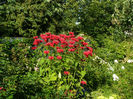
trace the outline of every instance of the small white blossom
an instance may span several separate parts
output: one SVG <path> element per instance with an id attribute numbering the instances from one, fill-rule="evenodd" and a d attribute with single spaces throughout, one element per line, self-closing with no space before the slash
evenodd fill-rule
<path id="1" fill-rule="evenodd" d="M 113 74 L 113 79 L 114 81 L 118 81 L 119 79 L 119 77 L 115 74 Z"/>
<path id="2" fill-rule="evenodd" d="M 38 67 L 34 67 L 34 70 L 37 71 L 38 71 L 39 68 Z"/>
<path id="3" fill-rule="evenodd" d="M 121 69 L 125 69 L 124 65 L 123 67 L 122 65 Z"/>
<path id="4" fill-rule="evenodd" d="M 118 63 L 118 60 L 114 60 L 115 63 Z"/>
<path id="5" fill-rule="evenodd" d="M 75 22 L 76 25 L 79 25 L 81 23 L 79 22 Z"/>
<path id="6" fill-rule="evenodd" d="M 130 59 L 126 62 L 130 63 L 133 63 L 133 60 Z"/>
<path id="7" fill-rule="evenodd" d="M 61 79 L 61 73 L 59 71 L 58 77 Z"/>
<path id="8" fill-rule="evenodd" d="M 113 67 L 111 66 L 109 66 L 109 70 L 114 71 Z"/>
<path id="9" fill-rule="evenodd" d="M 109 99 L 116 99 L 114 97 L 110 96 Z"/>

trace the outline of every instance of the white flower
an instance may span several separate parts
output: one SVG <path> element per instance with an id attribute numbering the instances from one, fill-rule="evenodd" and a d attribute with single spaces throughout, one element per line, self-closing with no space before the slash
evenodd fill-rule
<path id="1" fill-rule="evenodd" d="M 133 60 L 130 59 L 126 62 L 131 63 L 133 62 Z"/>
<path id="2" fill-rule="evenodd" d="M 109 99 L 116 99 L 114 97 L 110 96 Z"/>
<path id="3" fill-rule="evenodd" d="M 125 69 L 124 65 L 123 67 L 122 65 L 121 69 Z"/>
<path id="4" fill-rule="evenodd" d="M 114 60 L 115 63 L 118 63 L 118 60 Z"/>
<path id="5" fill-rule="evenodd" d="M 113 67 L 111 66 L 109 66 L 109 70 L 114 71 Z"/>
<path id="6" fill-rule="evenodd" d="M 61 73 L 59 71 L 58 77 L 61 79 Z"/>
<path id="7" fill-rule="evenodd" d="M 119 77 L 115 74 L 113 74 L 113 79 L 114 81 L 118 81 L 119 79 Z"/>
<path id="8" fill-rule="evenodd" d="M 97 99 L 108 99 L 104 96 L 98 96 Z"/>
<path id="9" fill-rule="evenodd" d="M 81 23 L 79 22 L 75 22 L 76 25 L 79 25 Z"/>
<path id="10" fill-rule="evenodd" d="M 38 71 L 39 68 L 38 67 L 34 67 L 34 70 L 37 71 Z"/>

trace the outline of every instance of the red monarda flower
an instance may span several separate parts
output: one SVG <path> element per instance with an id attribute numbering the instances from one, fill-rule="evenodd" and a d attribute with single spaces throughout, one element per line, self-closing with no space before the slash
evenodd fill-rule
<path id="1" fill-rule="evenodd" d="M 89 44 L 87 42 L 83 42 L 81 43 L 85 46 Z"/>
<path id="2" fill-rule="evenodd" d="M 84 51 L 83 55 L 84 54 L 87 58 L 89 54 L 91 56 L 92 56 L 92 52 L 90 51 Z"/>
<path id="3" fill-rule="evenodd" d="M 63 37 L 66 39 L 70 39 L 70 36 L 65 35 L 67 36 Z"/>
<path id="4" fill-rule="evenodd" d="M 63 48 L 64 48 L 68 45 L 64 44 L 66 45 L 59 45 Z"/>
<path id="5" fill-rule="evenodd" d="M 58 54 L 59 53 L 64 52 L 63 49 L 57 49 Z"/>
<path id="6" fill-rule="evenodd" d="M 70 38 L 74 38 L 76 36 L 74 35 L 69 35 Z"/>
<path id="7" fill-rule="evenodd" d="M 4 89 L 2 88 L 4 87 L 0 87 L 0 90 Z"/>
<path id="8" fill-rule="evenodd" d="M 82 49 L 84 49 L 84 47 L 79 47 Z"/>
<path id="9" fill-rule="evenodd" d="M 34 50 L 38 47 L 35 46 L 31 48 L 33 49 L 31 50 Z"/>
<path id="10" fill-rule="evenodd" d="M 69 42 L 70 44 L 74 44 L 76 42 L 71 40 Z"/>
<path id="11" fill-rule="evenodd" d="M 76 39 L 83 40 L 83 37 L 79 36 L 80 37 L 76 37 L 78 38 Z"/>
<path id="12" fill-rule="evenodd" d="M 81 81 L 82 86 L 83 85 L 87 85 L 86 81 Z"/>
<path id="13" fill-rule="evenodd" d="M 49 36 L 50 35 L 52 34 L 48 32 L 46 33 L 45 34 Z"/>
<path id="14" fill-rule="evenodd" d="M 85 47 L 92 52 L 93 52 L 93 49 L 90 47 Z"/>
<path id="15" fill-rule="evenodd" d="M 57 56 L 58 61 L 59 60 L 62 59 L 62 56 Z"/>
<path id="16" fill-rule="evenodd" d="M 64 34 L 59 34 L 59 36 L 64 38 L 66 35 Z"/>
<path id="17" fill-rule="evenodd" d="M 69 32 L 69 35 L 74 35 L 74 32 Z"/>
<path id="18" fill-rule="evenodd" d="M 67 45 L 70 47 L 74 47 L 74 45 Z"/>
<path id="19" fill-rule="evenodd" d="M 55 59 L 54 58 L 54 56 L 49 56 L 48 58 L 51 60 Z"/>
<path id="20" fill-rule="evenodd" d="M 60 49 L 61 48 L 57 46 L 56 49 Z"/>
<path id="21" fill-rule="evenodd" d="M 42 42 L 43 42 L 43 41 L 39 39 L 35 39 L 33 43 L 33 45 L 37 45 Z"/>
<path id="22" fill-rule="evenodd" d="M 44 51 L 45 54 L 48 54 L 50 52 L 48 51 Z"/>
<path id="23" fill-rule="evenodd" d="M 57 40 L 53 40 L 53 44 L 57 44 L 56 45 L 60 42 Z"/>
<path id="24" fill-rule="evenodd" d="M 65 75 L 69 75 L 71 73 L 68 71 L 64 71 L 64 72 Z"/>
<path id="25" fill-rule="evenodd" d="M 62 44 L 66 42 L 65 39 L 60 37 L 60 39 L 59 39 L 61 43 Z"/>
<path id="26" fill-rule="evenodd" d="M 49 46 L 54 47 L 53 44 L 54 43 L 49 42 L 45 44 L 45 46 Z"/>
<path id="27" fill-rule="evenodd" d="M 68 49 L 69 52 L 71 52 L 75 51 L 75 49 Z"/>
<path id="28" fill-rule="evenodd" d="M 72 38 L 70 39 L 76 42 L 79 42 L 79 39 L 75 38 Z"/>
<path id="29" fill-rule="evenodd" d="M 38 37 L 39 36 L 34 36 L 33 39 L 37 39 Z"/>
<path id="30" fill-rule="evenodd" d="M 44 41 L 43 40 L 39 40 L 40 43 Z"/>
<path id="31" fill-rule="evenodd" d="M 38 45 L 39 44 L 37 39 L 35 39 L 33 43 L 33 45 Z"/>
<path id="32" fill-rule="evenodd" d="M 55 36 L 55 40 L 59 40 L 60 38 L 60 36 L 56 35 Z"/>

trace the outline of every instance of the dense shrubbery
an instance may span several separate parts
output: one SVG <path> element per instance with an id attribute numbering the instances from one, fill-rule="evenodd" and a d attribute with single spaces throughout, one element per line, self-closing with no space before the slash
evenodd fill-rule
<path id="1" fill-rule="evenodd" d="M 81 22 L 82 26 L 81 25 L 82 31 L 83 31 L 95 38 L 95 39 L 99 37 L 99 35 L 103 35 L 101 36 L 107 35 L 111 35 L 110 30 L 112 25 L 111 21 L 112 19 L 112 15 L 114 12 L 114 10 L 115 2 L 109 1 L 109 0 L 105 2 L 105 1 L 102 0 L 100 3 L 99 0 L 94 0 L 90 3 L 86 3 L 85 8 L 84 6 L 80 13 L 81 17 L 79 18 L 81 18 Z M 100 38 L 99 39 L 100 41 Z"/>
<path id="2" fill-rule="evenodd" d="M 4 36 L 18 36 L 29 37 L 35 36 L 34 40 L 32 39 L 14 40 L 6 38 L 1 40 L 0 41 L 4 44 L 0 44 L 0 98 L 14 98 L 18 99 L 37 98 L 49 98 L 53 99 L 66 98 L 77 98 L 81 97 L 88 98 L 96 98 L 96 99 L 117 97 L 115 99 L 122 99 L 120 98 L 128 99 L 132 98 L 132 87 L 131 87 L 133 79 L 132 78 L 132 65 L 124 63 L 133 58 L 133 45 L 131 36 L 133 31 L 133 11 L 132 0 L 25 0 L 8 0 L 4 3 L 0 3 L 0 32 L 4 38 Z M 80 35 L 76 36 L 71 32 L 67 35 L 68 31 L 74 31 L 76 35 L 80 33 Z M 45 31 L 56 33 L 54 34 L 47 33 L 42 35 L 41 33 L 47 32 Z M 34 35 L 41 35 L 39 37 Z M 59 49 L 57 45 L 60 47 Z M 61 35 L 54 35 L 59 34 Z"/>
<path id="3" fill-rule="evenodd" d="M 2 31 L 1 32 L 3 36 L 9 35 L 10 36 L 20 36 L 31 37 L 38 34 L 35 33 L 40 33 L 49 31 L 52 32 L 57 33 L 69 31 L 75 31 L 76 33 L 80 33 L 80 31 L 86 32 L 89 35 L 96 37 L 101 34 L 110 34 L 109 31 L 112 24 L 111 23 L 111 17 L 114 11 L 114 2 L 110 1 L 104 1 L 100 2 L 97 0 L 95 0 L 91 2 L 89 0 L 87 1 L 76 0 L 66 1 L 59 0 L 57 1 L 39 1 L 41 0 L 32 1 L 28 0 L 30 1 L 9 1 L 5 3 L 7 4 L 0 5 L 1 13 L 1 20 L 0 27 Z"/>
<path id="4" fill-rule="evenodd" d="M 62 0 L 54 1 L 49 0 L 43 1 L 38 0 L 34 1 L 28 0 L 30 1 L 14 1 L 10 0 L 12 1 L 8 1 L 4 4 L 0 5 L 0 15 L 1 13 L 0 20 L 1 20 L 0 27 L 2 35 L 3 36 L 18 36 L 31 37 L 38 34 L 49 31 L 49 32 L 53 32 L 57 34 L 61 32 L 74 31 L 78 34 L 79 33 L 83 32 L 91 36 L 100 43 L 100 47 L 102 43 L 101 41 L 104 37 L 105 36 L 113 35 L 115 41 L 119 41 L 124 40 L 125 36 L 125 33 L 132 33 L 133 22 L 132 15 L 132 1 L 130 0 L 121 0 L 117 1 L 113 0 L 113 1 L 109 0 L 105 1 L 93 0 L 94 1 L 89 0 L 85 0 L 83 1 L 79 0 L 63 1 Z"/>
<path id="5" fill-rule="evenodd" d="M 110 82 L 110 74 L 105 72 L 109 68 L 105 65 L 99 64 L 99 62 L 93 60 L 95 55 L 92 56 L 92 52 L 93 50 L 89 45 L 87 42 L 85 42 L 83 37 L 75 37 L 73 33 L 74 32 L 70 32 L 70 35 L 66 36 L 68 35 L 60 34 L 59 36 L 48 33 L 44 34 L 41 34 L 41 38 L 35 37 L 34 38 L 33 47 L 29 48 L 27 44 L 23 42 L 12 42 L 13 46 L 10 46 L 10 43 L 5 45 L 2 49 L 3 50 L 1 56 L 3 56 L 2 62 L 1 75 L 1 85 L 5 91 L 1 92 L 1 97 L 10 98 L 8 97 L 15 98 L 30 98 L 35 97 L 39 98 L 43 97 L 47 98 L 51 97 L 55 98 L 68 97 L 85 97 L 86 94 L 89 93 L 95 89 L 99 86 L 106 83 L 106 81 Z M 8 47 L 12 49 L 8 50 Z M 69 91 L 71 92 L 66 92 Z"/>
<path id="6" fill-rule="evenodd" d="M 114 40 L 117 41 L 121 41 L 125 39 L 126 38 L 133 37 L 133 9 L 132 11 L 133 7 L 133 1 L 131 0 L 118 0 L 120 1 L 116 2 L 115 6 L 115 10 L 112 16 L 112 23 L 115 27 L 114 34 L 113 32 L 114 38 Z"/>
<path id="7" fill-rule="evenodd" d="M 17 92 L 19 93 L 20 84 L 19 84 L 21 80 L 21 76 L 22 78 L 26 73 L 27 70 L 28 72 L 28 68 L 26 68 L 27 64 L 29 66 L 31 65 L 30 58 L 31 56 L 29 52 L 32 50 L 29 48 L 31 44 L 30 45 L 30 40 L 25 39 L 23 40 L 12 40 L 8 38 L 5 38 L 3 41 L 2 39 L 3 43 L 1 47 L 0 60 L 1 60 L 0 63 L 1 68 L 0 69 L 0 86 L 3 88 L 0 93 L 1 93 L 1 98 L 4 98 L 6 95 L 6 98 L 12 98 L 15 93 Z"/>
<path id="8" fill-rule="evenodd" d="M 31 37 L 35 35 L 37 35 L 37 33 L 42 33 L 48 31 L 58 33 L 62 31 L 67 31 L 72 30 L 77 27 L 75 23 L 77 19 L 77 13 L 75 12 L 78 8 L 77 4 L 79 3 L 74 1 L 76 0 L 72 0 L 68 2 L 66 2 L 62 0 L 54 1 L 50 0 L 46 0 L 42 1 L 40 0 L 32 1 L 34 0 L 29 0 L 27 1 L 8 1 L 6 4 L 0 5 L 1 13 L 2 18 L 1 16 L 2 23 L 0 23 L 0 27 L 2 35 L 5 36 L 9 35 L 10 36 L 16 36 Z M 73 6 L 70 6 L 71 5 Z"/>

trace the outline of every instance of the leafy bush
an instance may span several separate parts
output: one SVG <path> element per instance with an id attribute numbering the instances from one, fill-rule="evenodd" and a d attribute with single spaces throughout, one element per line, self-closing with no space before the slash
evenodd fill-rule
<path id="1" fill-rule="evenodd" d="M 56 35 L 49 33 L 42 34 L 40 35 L 41 39 L 40 39 L 36 36 L 33 38 L 35 39 L 33 43 L 34 47 L 31 48 L 35 51 L 35 55 L 34 59 L 38 60 L 37 66 L 34 68 L 37 68 L 38 81 L 47 89 L 51 90 L 55 89 L 56 93 L 56 95 L 54 91 L 52 95 L 62 96 L 62 91 L 63 93 L 65 92 L 66 94 L 66 90 L 70 90 L 75 94 L 71 96 L 74 97 L 80 97 L 84 95 L 84 91 L 86 91 L 90 92 L 95 89 L 97 88 L 97 86 L 101 85 L 106 82 L 106 78 L 110 77 L 108 73 L 104 74 L 108 67 L 100 65 L 98 62 L 94 62 L 91 57 L 93 49 L 91 47 L 87 47 L 88 43 L 84 42 L 83 38 L 81 37 L 75 37 L 73 33 L 74 32 L 69 32 L 68 36 L 64 34 Z M 49 93 L 45 92 L 46 93 L 48 94 Z"/>
<path id="2" fill-rule="evenodd" d="M 115 38 L 116 41 L 120 41 L 126 39 L 124 38 L 128 38 L 133 37 L 133 9 L 132 11 L 133 7 L 133 1 L 131 0 L 118 0 L 120 1 L 116 2 L 115 6 L 115 10 L 112 16 L 112 23 L 115 27 L 115 30 L 113 34 Z"/>
<path id="3" fill-rule="evenodd" d="M 56 98 L 54 99 L 59 98 L 71 97 L 75 98 L 77 97 L 81 98 L 82 97 L 86 97 L 87 94 L 96 89 L 97 89 L 97 87 L 102 85 L 111 81 L 109 71 L 107 74 L 108 67 L 105 65 L 100 64 L 99 61 L 95 61 L 93 60 L 95 56 L 94 54 L 92 57 L 92 52 L 93 50 L 89 45 L 88 43 L 84 41 L 83 37 L 75 37 L 75 36 L 72 31 L 69 35 L 62 34 L 58 35 L 54 35 L 49 33 L 41 34 L 40 36 L 40 40 L 36 35 L 34 38 L 33 47 L 30 49 L 29 47 L 25 47 L 23 46 L 28 46 L 20 42 L 18 43 L 13 43 L 15 44 L 13 48 L 9 51 L 7 47 L 2 49 L 3 50 L 2 52 L 6 51 L 6 57 L 5 55 L 4 57 L 5 53 L 1 54 L 3 57 L 2 64 L 1 73 L 0 87 L 2 88 L 1 93 L 1 97 L 4 98 Z M 27 55 L 26 57 L 24 56 Z M 8 60 L 6 59 L 9 58 Z"/>
<path id="4" fill-rule="evenodd" d="M 102 40 L 102 46 L 104 47 L 97 47 L 96 52 L 96 54 L 105 60 L 109 62 L 109 61 L 112 62 L 116 59 L 119 60 L 123 61 L 121 60 L 127 60 L 129 57 L 130 56 L 131 58 L 132 54 L 131 53 L 132 51 L 128 49 L 132 49 L 132 43 L 130 43 L 126 41 L 121 42 L 117 42 L 113 41 L 113 36 L 109 36 L 105 38 Z"/>
<path id="5" fill-rule="evenodd" d="M 29 52 L 30 52 L 31 48 L 30 50 L 30 41 L 29 39 L 17 40 L 13 40 L 15 39 L 11 40 L 10 38 L 6 38 L 2 40 L 3 42 L 3 43 L 1 47 L 0 60 L 1 60 L 0 65 L 1 66 L 0 71 L 1 72 L 0 75 L 0 88 L 2 85 L 3 89 L 0 93 L 0 97 L 7 98 L 12 98 L 15 93 L 18 92 L 18 93 L 20 92 L 19 89 L 19 82 L 22 76 L 24 76 L 28 70 L 28 68 L 26 66 L 31 64 L 30 59 L 31 56 Z"/>
<path id="6" fill-rule="evenodd" d="M 127 63 L 123 62 L 125 63 L 115 64 L 114 68 L 115 66 L 116 72 L 116 73 L 119 77 L 119 81 L 118 82 L 114 82 L 111 87 L 112 87 L 113 92 L 117 93 L 118 94 L 123 98 L 125 99 L 128 98 L 129 99 L 133 97 L 132 93 L 133 91 L 132 83 L 133 83 L 132 73 L 133 69 L 132 67 L 133 67 L 131 63 Z M 123 67 L 125 68 L 122 68 Z"/>
<path id="7" fill-rule="evenodd" d="M 1 22 L 0 25 L 1 32 L 2 36 L 16 36 L 31 37 L 47 31 L 58 33 L 62 32 L 60 31 L 78 30 L 79 30 L 76 25 L 75 23 L 77 20 L 77 15 L 75 10 L 78 9 L 78 3 L 76 0 L 72 0 L 67 2 L 62 0 L 55 0 L 57 1 L 47 0 L 43 1 L 39 0 L 34 1 L 32 0 L 28 1 L 8 0 L 5 4 L 1 5 L 0 6 L 0 13 L 2 17 L 0 17 Z M 73 3 L 74 1 L 74 5 Z"/>
<path id="8" fill-rule="evenodd" d="M 83 31 L 89 35 L 91 35 L 96 41 L 97 39 L 99 44 L 100 42 L 104 36 L 105 35 L 111 35 L 113 30 L 111 21 L 112 19 L 112 15 L 114 12 L 114 8 L 115 2 L 109 0 L 103 1 L 105 0 L 98 1 L 100 0 L 93 0 L 91 3 L 89 0 L 85 0 L 85 2 L 82 3 L 83 6 L 83 3 L 84 3 L 84 7 L 82 8 L 81 9 L 80 15 L 81 27 L 82 31 Z"/>

